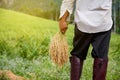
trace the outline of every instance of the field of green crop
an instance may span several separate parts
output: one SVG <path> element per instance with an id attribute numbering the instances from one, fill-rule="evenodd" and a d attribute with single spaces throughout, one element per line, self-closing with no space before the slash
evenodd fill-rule
<path id="1" fill-rule="evenodd" d="M 25 77 L 26 79 L 33 80 L 69 80 L 70 63 L 69 62 L 66 64 L 61 68 L 60 68 L 53 63 L 52 62 L 51 60 L 48 52 L 49 48 L 49 44 L 50 40 L 55 33 L 59 31 L 57 22 L 44 19 L 32 16 L 17 12 L 1 9 L 0 10 L 0 70 L 10 70 L 16 74 L 17 75 Z M 109 57 L 109 62 L 107 78 L 106 80 L 120 80 L 120 63 L 119 65 L 120 57 L 120 35 L 113 33 L 112 33 L 110 46 Z M 92 80 L 92 68 L 93 60 L 91 57 L 91 53 L 90 55 L 91 48 L 90 48 L 88 56 L 84 63 L 84 66 L 82 75 L 81 80 Z M 72 48 L 73 28 L 74 28 L 73 25 L 69 25 L 69 28 L 66 34 L 68 43 L 69 45 L 69 50 L 73 49 Z"/>

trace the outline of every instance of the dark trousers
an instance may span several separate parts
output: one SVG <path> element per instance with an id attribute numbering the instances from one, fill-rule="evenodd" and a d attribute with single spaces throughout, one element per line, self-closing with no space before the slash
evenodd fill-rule
<path id="1" fill-rule="evenodd" d="M 110 40 L 111 34 L 111 30 L 103 32 L 95 33 L 87 33 L 81 32 L 75 25 L 74 33 L 73 46 L 73 50 L 71 51 L 71 55 L 79 57 L 79 58 L 85 60 L 83 59 L 87 59 L 86 58 L 90 44 L 91 44 L 93 48 L 91 54 L 93 58 L 108 58 L 108 53 Z"/>

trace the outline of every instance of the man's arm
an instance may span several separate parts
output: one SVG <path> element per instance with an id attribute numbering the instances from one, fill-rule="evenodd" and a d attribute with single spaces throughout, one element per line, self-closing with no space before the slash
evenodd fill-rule
<path id="1" fill-rule="evenodd" d="M 74 4 L 76 0 L 63 0 L 62 3 L 60 11 L 60 13 L 59 26 L 60 30 L 64 35 L 68 27 L 67 25 L 67 21 L 70 17 L 70 15 L 71 15 L 73 10 Z"/>
<path id="2" fill-rule="evenodd" d="M 59 28 L 62 33 L 65 34 L 66 31 L 68 27 L 67 23 L 67 19 L 69 15 L 69 12 L 67 10 L 64 15 L 59 19 Z"/>

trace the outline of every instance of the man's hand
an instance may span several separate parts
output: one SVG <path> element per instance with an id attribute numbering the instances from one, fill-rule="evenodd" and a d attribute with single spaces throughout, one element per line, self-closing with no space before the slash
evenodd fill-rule
<path id="1" fill-rule="evenodd" d="M 66 11 L 62 18 L 59 20 L 59 28 L 61 32 L 61 33 L 65 34 L 68 28 L 67 21 L 66 20 L 69 15 L 69 13 L 70 12 Z"/>
<path id="2" fill-rule="evenodd" d="M 60 20 L 59 23 L 59 28 L 61 32 L 61 33 L 65 34 L 67 30 L 68 26 L 66 21 Z"/>

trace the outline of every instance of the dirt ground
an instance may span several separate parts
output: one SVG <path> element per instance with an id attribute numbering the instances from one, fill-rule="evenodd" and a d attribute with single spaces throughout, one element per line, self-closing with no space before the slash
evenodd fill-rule
<path id="1" fill-rule="evenodd" d="M 6 70 L 0 70 L 0 80 L 25 80 L 25 78 L 20 76 L 15 75 L 13 72 Z"/>

